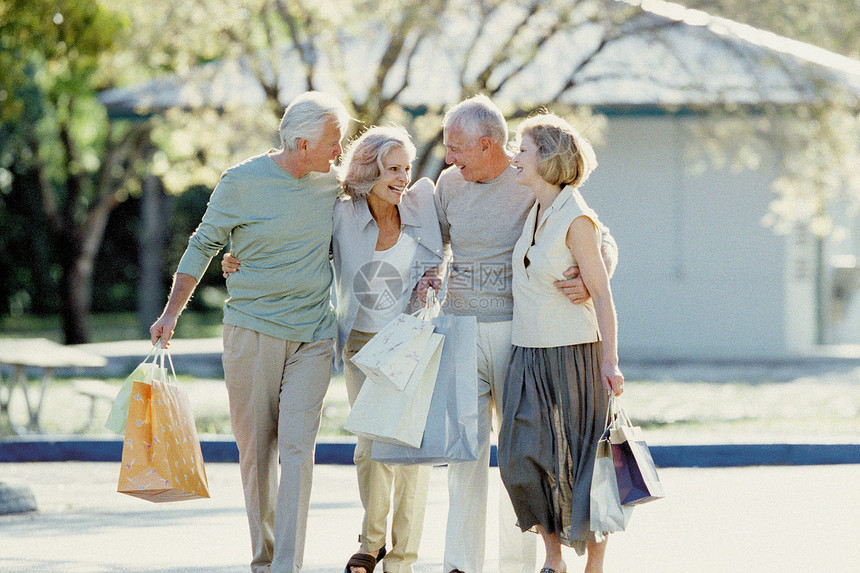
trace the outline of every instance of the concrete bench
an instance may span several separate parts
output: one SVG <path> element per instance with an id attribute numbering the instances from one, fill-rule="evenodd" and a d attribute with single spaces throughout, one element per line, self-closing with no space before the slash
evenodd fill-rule
<path id="1" fill-rule="evenodd" d="M 89 399 L 89 409 L 88 420 L 78 431 L 79 434 L 87 431 L 93 427 L 96 421 L 97 408 L 100 401 L 103 401 L 108 404 L 112 404 L 119 390 L 117 386 L 111 385 L 99 380 L 89 379 L 75 379 L 72 383 L 73 390 L 80 395 Z"/>
<path id="2" fill-rule="evenodd" d="M 103 368 L 108 361 L 103 357 L 76 347 L 62 345 L 46 339 L 36 338 L 34 339 L 0 339 L 0 435 L 7 429 L 16 434 L 41 432 L 40 419 L 44 397 L 56 368 Z M 23 425 L 15 423 L 11 418 L 10 405 L 13 395 L 16 391 L 20 391 L 26 404 L 27 412 L 27 419 Z M 40 375 L 40 380 L 31 388 L 27 374 L 27 370 L 36 370 Z M 4 368 L 11 370 L 10 374 L 3 376 Z"/>

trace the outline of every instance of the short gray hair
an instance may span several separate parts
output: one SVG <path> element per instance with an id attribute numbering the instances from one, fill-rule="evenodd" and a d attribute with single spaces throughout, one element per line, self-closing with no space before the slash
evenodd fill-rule
<path id="1" fill-rule="evenodd" d="M 458 130 L 474 142 L 483 137 L 488 137 L 492 141 L 503 147 L 507 146 L 509 133 L 506 121 L 501 111 L 492 101 L 489 97 L 479 94 L 463 101 L 451 108 L 443 118 L 443 130 Z"/>
<path id="2" fill-rule="evenodd" d="M 372 188 L 380 179 L 384 171 L 383 160 L 392 149 L 401 148 L 407 153 L 410 165 L 416 155 L 416 149 L 408 133 L 404 128 L 397 126 L 370 127 L 359 137 L 350 143 L 344 157 L 344 173 L 342 181 L 342 187 L 345 194 L 352 198 L 366 197 L 370 192 Z"/>
<path id="3" fill-rule="evenodd" d="M 299 140 L 303 139 L 312 142 L 318 142 L 322 137 L 327 120 L 333 120 L 343 135 L 350 118 L 348 112 L 341 102 L 327 94 L 315 91 L 309 91 L 295 98 L 286 108 L 279 126 L 279 134 L 282 146 L 286 150 L 291 151 L 297 148 Z"/>

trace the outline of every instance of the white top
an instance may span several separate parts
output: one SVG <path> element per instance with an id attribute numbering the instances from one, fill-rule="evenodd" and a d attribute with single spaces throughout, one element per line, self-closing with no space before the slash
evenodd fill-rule
<path id="1" fill-rule="evenodd" d="M 594 211 L 590 209 L 576 189 L 563 188 L 536 226 L 538 206 L 537 202 L 526 218 L 522 234 L 513 250 L 513 299 L 512 345 L 537 348 L 566 346 L 598 341 L 600 336 L 592 300 L 582 304 L 572 304 L 568 298 L 553 285 L 553 281 L 565 279 L 563 272 L 577 263 L 566 244 L 567 232 L 573 220 L 582 215 L 589 217 L 599 229 L 600 224 Z M 595 232 L 595 241 L 600 242 L 600 234 Z"/>
<path id="2" fill-rule="evenodd" d="M 396 317 L 407 305 L 412 292 L 410 280 L 411 266 L 417 246 L 416 240 L 406 233 L 401 232 L 396 243 L 388 249 L 375 252 L 371 262 L 361 267 L 354 278 L 353 287 L 361 302 L 352 328 L 359 331 L 373 333 L 379 332 L 385 325 Z"/>

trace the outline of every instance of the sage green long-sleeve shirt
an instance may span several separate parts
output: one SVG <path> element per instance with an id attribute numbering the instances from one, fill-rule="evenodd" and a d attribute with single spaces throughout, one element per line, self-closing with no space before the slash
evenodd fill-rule
<path id="1" fill-rule="evenodd" d="M 282 168 L 266 153 L 249 159 L 225 171 L 213 192 L 201 223 L 191 237 L 177 270 L 200 279 L 214 256 L 230 241 L 232 253 L 242 262 L 241 270 L 227 278 L 228 299 L 224 308 L 224 323 L 245 328 L 285 340 L 305 342 L 336 337 L 336 323 L 330 299 L 332 271 L 329 261 L 333 207 L 339 188 L 334 173 L 325 174 L 313 173 L 297 179 Z"/>

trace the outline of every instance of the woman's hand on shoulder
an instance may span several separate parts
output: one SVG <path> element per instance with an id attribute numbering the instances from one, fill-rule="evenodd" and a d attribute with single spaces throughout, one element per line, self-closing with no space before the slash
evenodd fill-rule
<path id="1" fill-rule="evenodd" d="M 432 180 L 426 177 L 420 178 L 411 185 L 409 189 L 409 193 L 424 194 L 429 194 L 431 197 L 433 194 L 435 189 L 435 185 Z"/>
<path id="2" fill-rule="evenodd" d="M 222 258 L 221 264 L 223 277 L 226 279 L 232 273 L 240 271 L 240 260 L 234 257 L 231 252 L 226 252 Z"/>

